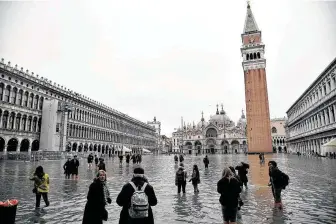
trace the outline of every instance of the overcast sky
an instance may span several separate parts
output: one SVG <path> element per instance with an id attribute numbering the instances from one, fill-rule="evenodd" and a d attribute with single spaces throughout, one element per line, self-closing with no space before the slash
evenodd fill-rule
<path id="1" fill-rule="evenodd" d="M 186 122 L 200 121 L 202 109 L 207 120 L 215 111 L 217 103 L 223 103 L 225 110 L 232 120 L 237 121 L 241 115 L 241 110 L 245 108 L 244 84 L 240 50 L 241 40 L 246 13 L 246 0 L 213 0 L 209 1 L 189 0 L 133 0 L 85 1 L 0 2 L 0 57 L 73 90 L 103 103 L 142 121 L 152 120 L 155 115 L 162 124 L 162 133 L 171 136 L 171 132 L 180 125 L 182 115 Z M 271 117 L 284 117 L 286 111 L 311 83 L 336 56 L 336 1 L 312 2 L 296 0 L 251 0 L 251 7 L 258 25 L 262 32 L 263 41 L 266 45 L 267 77 Z"/>

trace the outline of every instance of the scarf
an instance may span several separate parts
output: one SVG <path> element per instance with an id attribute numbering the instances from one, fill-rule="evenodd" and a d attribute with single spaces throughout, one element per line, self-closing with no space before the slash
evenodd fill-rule
<path id="1" fill-rule="evenodd" d="M 108 200 L 109 197 L 110 199 L 110 193 L 107 186 L 106 187 L 106 182 L 104 182 L 102 183 L 103 187 L 104 198 L 105 204 L 108 204 L 107 200 Z"/>

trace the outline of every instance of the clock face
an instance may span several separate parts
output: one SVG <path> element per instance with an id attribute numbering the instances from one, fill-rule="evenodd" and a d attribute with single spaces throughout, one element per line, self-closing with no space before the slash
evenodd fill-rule
<path id="1" fill-rule="evenodd" d="M 254 38 L 251 37 L 249 40 L 251 44 L 252 43 L 254 42 Z"/>

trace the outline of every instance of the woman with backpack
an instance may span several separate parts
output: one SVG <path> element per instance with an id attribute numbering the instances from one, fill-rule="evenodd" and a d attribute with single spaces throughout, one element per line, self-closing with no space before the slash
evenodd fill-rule
<path id="1" fill-rule="evenodd" d="M 49 185 L 49 175 L 45 173 L 42 166 L 38 166 L 35 171 L 32 178 L 29 179 L 33 181 L 34 181 L 34 186 L 33 193 L 37 194 L 36 195 L 36 204 L 35 208 L 38 209 L 40 206 L 41 196 L 42 196 L 47 208 L 50 204 L 48 199 Z"/>
<path id="2" fill-rule="evenodd" d="M 275 161 L 269 161 L 268 163 L 269 169 L 269 173 L 270 179 L 269 186 L 271 186 L 274 199 L 275 207 L 277 207 L 280 209 L 282 209 L 282 204 L 281 195 L 282 189 L 285 189 L 289 182 L 289 178 L 288 175 L 287 175 L 278 169 L 277 164 Z"/>
<path id="3" fill-rule="evenodd" d="M 193 168 L 192 176 L 190 180 L 189 181 L 190 183 L 191 181 L 194 188 L 194 193 L 198 193 L 199 192 L 198 188 L 198 184 L 200 184 L 200 176 L 199 172 L 198 167 L 197 165 L 194 165 Z"/>
<path id="4" fill-rule="evenodd" d="M 224 168 L 222 175 L 222 179 L 217 183 L 217 190 L 220 195 L 221 195 L 219 200 L 222 206 L 222 212 L 223 216 L 224 224 L 230 224 L 228 223 L 235 224 L 236 222 L 236 217 L 238 209 L 238 203 L 239 195 L 241 191 L 240 183 L 239 182 L 234 176 L 234 175 L 230 169 L 231 168 Z"/>
<path id="5" fill-rule="evenodd" d="M 180 167 L 178 169 L 176 173 L 175 180 L 175 184 L 178 188 L 178 193 L 179 195 L 181 191 L 181 187 L 182 189 L 183 194 L 186 193 L 185 187 L 186 188 L 187 173 L 184 168 L 184 164 L 182 163 L 180 163 Z"/>
<path id="6" fill-rule="evenodd" d="M 108 218 L 108 213 L 105 208 L 106 205 L 111 203 L 111 200 L 109 191 L 106 185 L 106 172 L 103 170 L 99 170 L 97 176 L 94 180 L 92 184 L 90 185 L 88 194 L 87 198 L 87 202 L 85 206 L 83 221 L 82 223 L 85 224 L 102 224 L 104 219 L 106 221 Z"/>
<path id="7" fill-rule="evenodd" d="M 116 200 L 116 202 L 119 206 L 123 206 L 120 215 L 119 224 L 154 224 L 154 218 L 151 206 L 155 206 L 157 203 L 157 199 L 153 187 L 149 184 L 147 179 L 144 175 L 144 169 L 140 167 L 134 169 L 134 174 L 132 180 L 128 183 L 124 185 Z"/>

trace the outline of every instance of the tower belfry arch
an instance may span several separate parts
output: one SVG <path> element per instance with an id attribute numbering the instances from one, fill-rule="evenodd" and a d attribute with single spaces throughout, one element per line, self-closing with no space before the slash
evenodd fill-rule
<path id="1" fill-rule="evenodd" d="M 250 1 L 247 1 L 247 9 L 243 33 L 241 34 L 242 42 L 241 52 L 243 59 L 242 66 L 244 71 L 245 89 L 246 114 L 247 120 L 247 139 L 248 151 L 249 153 L 268 152 L 272 152 L 272 143 L 270 125 L 269 106 L 266 73 L 266 60 L 264 57 L 265 46 L 262 41 L 261 31 L 259 29 L 251 9 Z"/>

